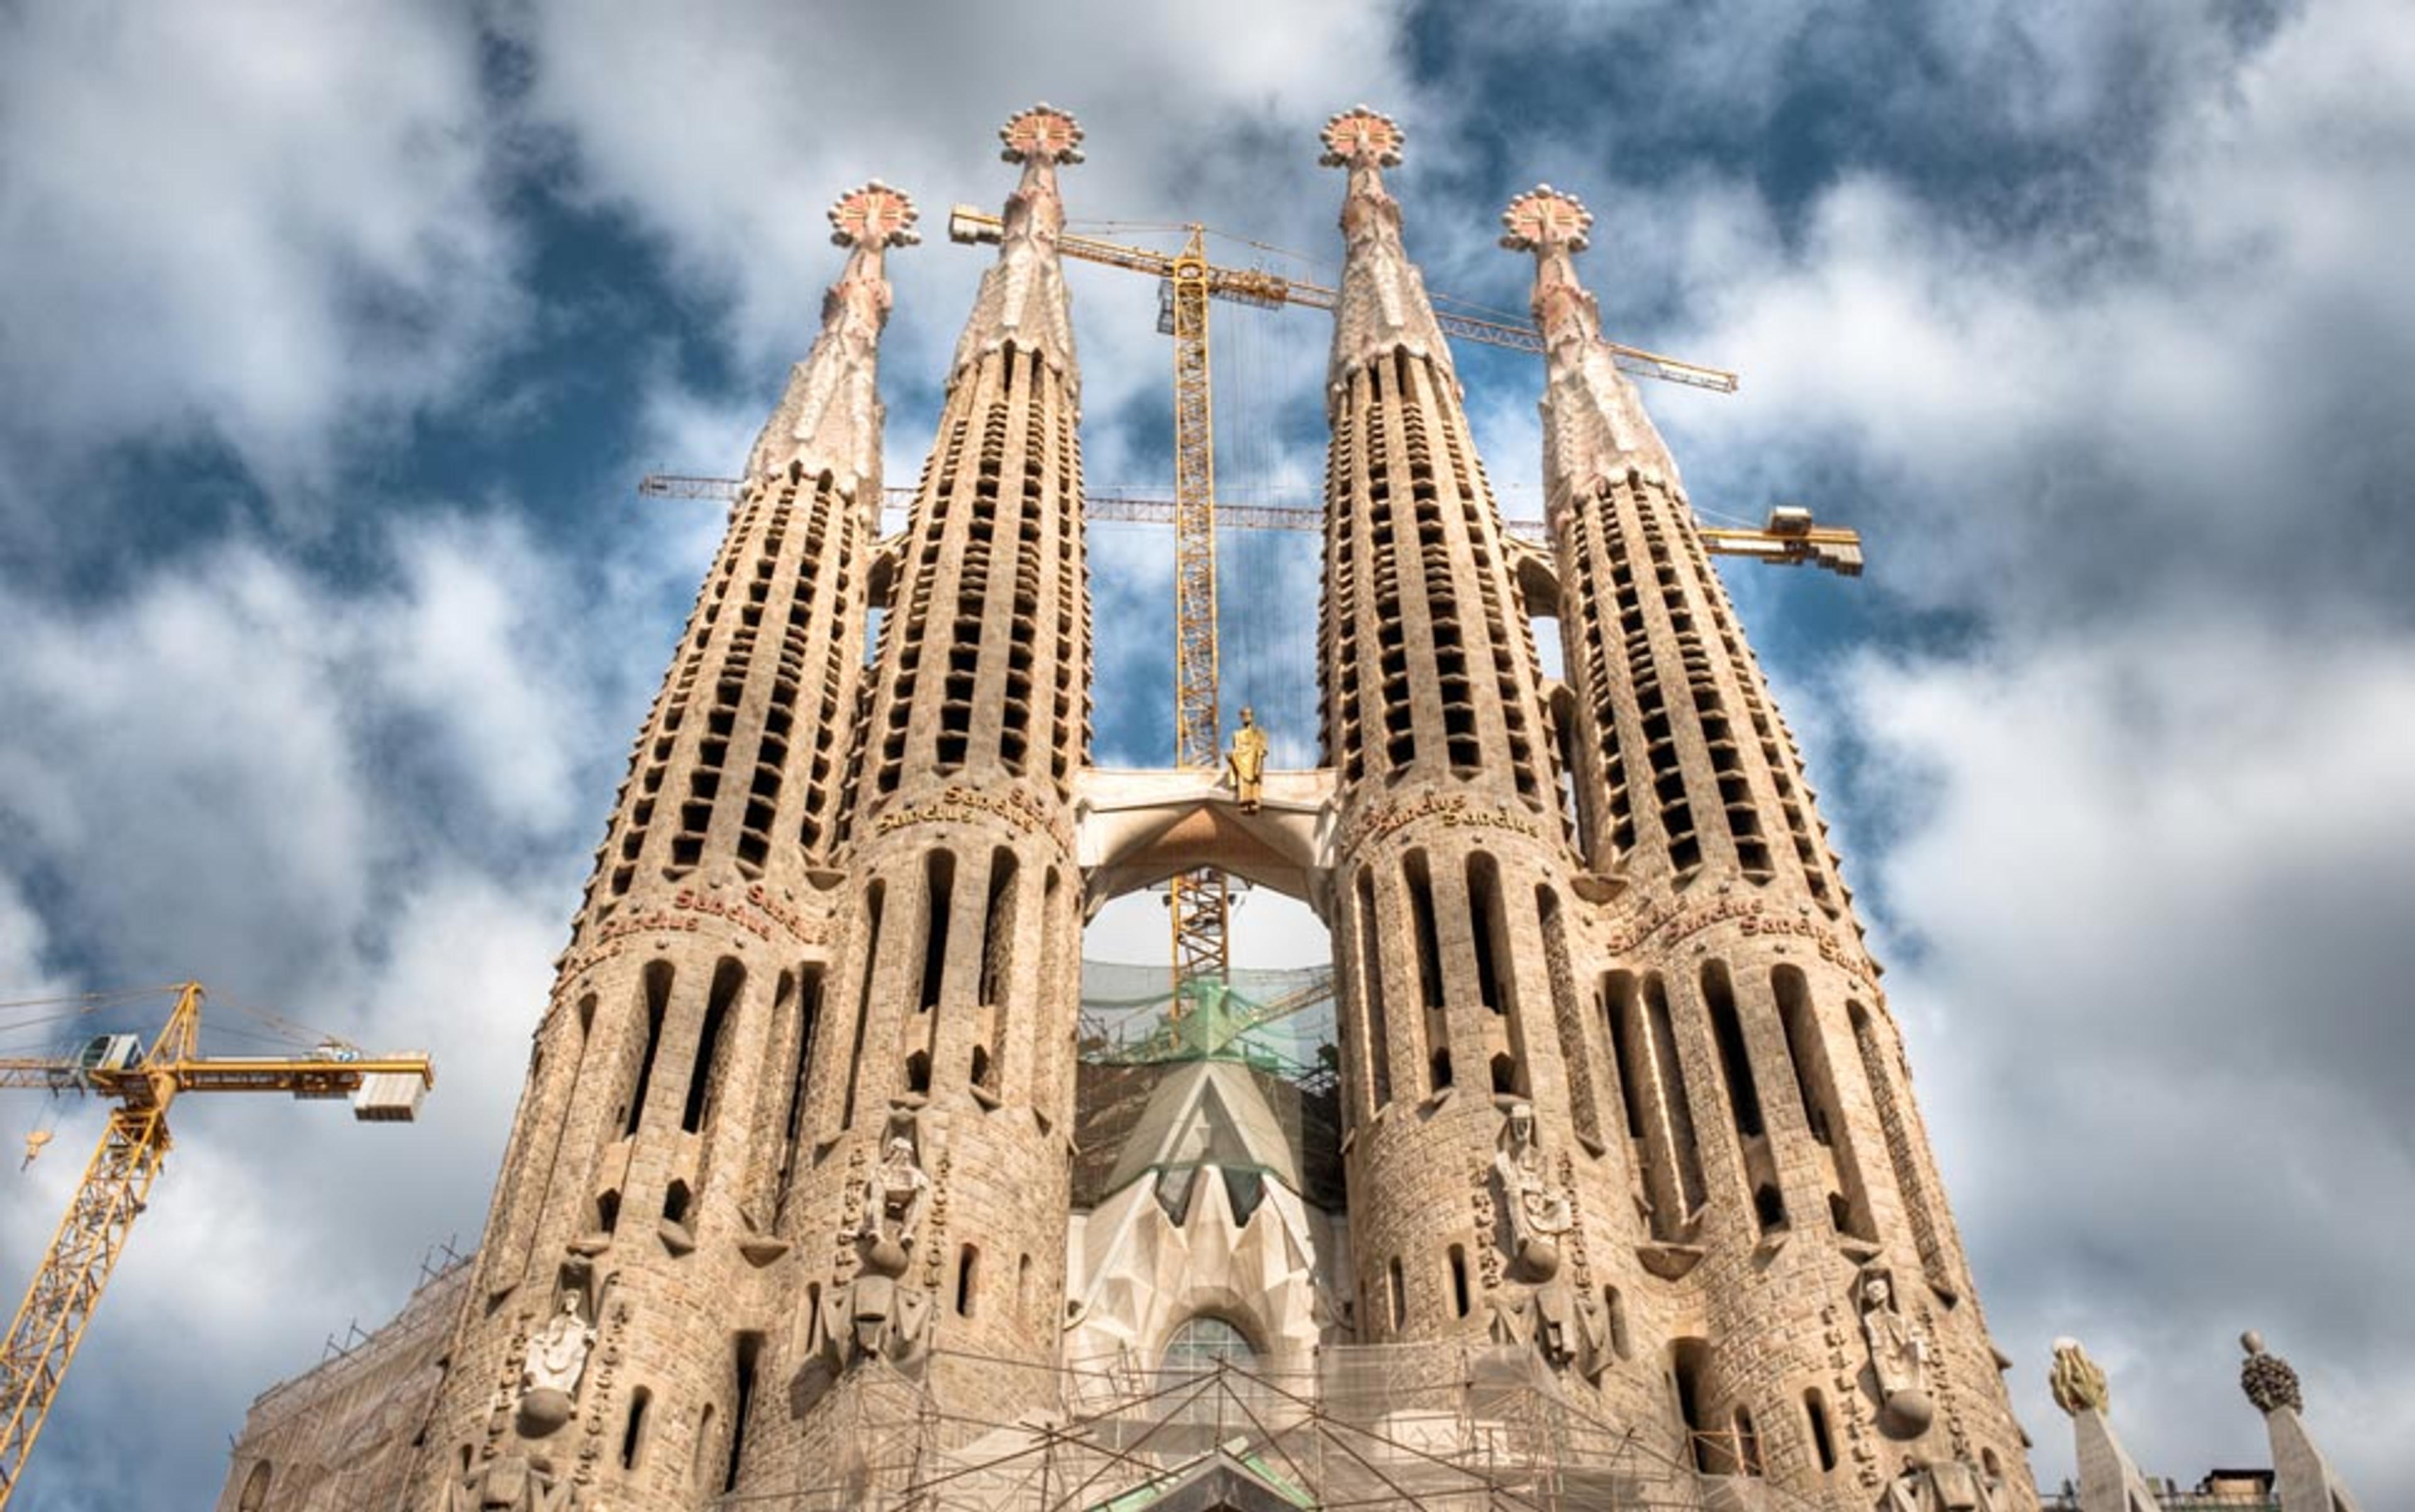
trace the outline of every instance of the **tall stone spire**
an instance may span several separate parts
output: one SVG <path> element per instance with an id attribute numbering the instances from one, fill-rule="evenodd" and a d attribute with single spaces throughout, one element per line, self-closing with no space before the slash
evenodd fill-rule
<path id="1" fill-rule="evenodd" d="M 1609 1030 L 1604 1085 L 1620 1088 L 1588 1118 L 1623 1155 L 1641 1259 L 1694 1310 L 1701 1340 L 1672 1340 L 1678 1391 L 1703 1470 L 1765 1475 L 1822 1506 L 1968 1505 L 2033 1506 L 2019 1436 L 1912 1093 L 1898 1036 L 1820 823 L 1798 754 L 1705 550 L 1674 464 L 1600 335 L 1598 309 L 1573 269 L 1592 217 L 1573 196 L 1541 186 L 1508 205 L 1504 246 L 1535 254 L 1534 314 L 1548 344 L 1544 463 L 1582 839 L 1600 912 L 1582 974 L 1602 983 L 1598 1025 Z"/>
<path id="2" fill-rule="evenodd" d="M 787 389 L 749 455 L 745 474 L 751 482 L 793 470 L 806 473 L 829 472 L 840 492 L 877 516 L 880 489 L 881 434 L 884 412 L 877 389 L 878 344 L 893 299 L 883 267 L 885 248 L 920 242 L 911 199 L 875 179 L 843 196 L 830 209 L 832 243 L 851 249 L 844 269 L 823 298 L 822 327 L 806 357 L 793 367 Z"/>
<path id="3" fill-rule="evenodd" d="M 1022 175 L 1004 210 L 1005 236 L 965 327 L 908 529 L 893 559 L 878 651 L 848 768 L 847 921 L 798 1123 L 802 1147 L 779 1237 L 797 1246 L 792 1281 L 818 1310 L 811 1326 L 776 1335 L 765 1357 L 771 1379 L 810 1381 L 800 1406 L 752 1432 L 737 1490 L 754 1494 L 806 1484 L 854 1453 L 852 1403 L 896 1368 L 926 1369 L 935 1398 L 1000 1421 L 1027 1409 L 1062 1336 L 1083 884 L 1072 844 L 1072 782 L 1088 750 L 1091 625 L 1084 547 L 1073 342 L 1058 258 L 1058 165 L 1077 160 L 1081 129 L 1071 115 L 1042 105 L 1017 114 L 1000 133 Z"/>
<path id="4" fill-rule="evenodd" d="M 1384 353 L 1400 349 L 1429 360 L 1457 386 L 1448 344 L 1435 320 L 1418 269 L 1408 261 L 1402 242 L 1402 208 L 1383 185 L 1380 169 L 1401 164 L 1404 134 L 1393 119 L 1361 105 L 1329 118 L 1324 129 L 1322 165 L 1347 169 L 1348 182 L 1340 221 L 1345 239 L 1343 274 L 1335 309 L 1334 336 L 1328 372 L 1328 407 L 1340 397 L 1351 374 Z"/>
<path id="5" fill-rule="evenodd" d="M 1682 490 L 1675 464 L 1644 410 L 1634 384 L 1616 365 L 1601 329 L 1598 301 L 1577 277 L 1571 254 L 1587 248 L 1593 216 L 1574 196 L 1559 193 L 1546 184 L 1513 200 L 1502 215 L 1504 247 L 1533 251 L 1538 265 L 1530 306 L 1546 343 L 1549 396 L 1544 403 L 1546 468 L 1579 489 L 1631 467 L 1657 471 Z"/>
<path id="6" fill-rule="evenodd" d="M 951 366 L 952 380 L 984 353 L 1009 344 L 1038 354 L 1078 393 L 1069 304 L 1058 249 L 1065 219 L 1057 180 L 1057 165 L 1081 163 L 1083 132 L 1074 116 L 1042 102 L 1012 118 L 999 131 L 1002 160 L 1022 165 L 1021 179 L 1003 208 L 1000 248 L 995 264 L 985 272 Z"/>
<path id="7" fill-rule="evenodd" d="M 778 1310 L 765 1266 L 788 1249 L 775 1235 L 800 1168 L 801 1093 L 844 895 L 828 865 L 858 692 L 882 449 L 876 351 L 890 302 L 881 254 L 912 239 L 912 202 L 877 181 L 844 194 L 830 214 L 848 260 L 825 302 L 823 328 L 752 451 L 725 536 L 643 729 L 543 1020 L 465 1311 L 428 1438 L 446 1488 L 442 1506 L 537 1505 L 536 1491 L 616 1506 L 660 1506 L 663 1465 L 720 1486 L 737 1457 L 731 1423 L 751 1394 L 759 1345 Z"/>

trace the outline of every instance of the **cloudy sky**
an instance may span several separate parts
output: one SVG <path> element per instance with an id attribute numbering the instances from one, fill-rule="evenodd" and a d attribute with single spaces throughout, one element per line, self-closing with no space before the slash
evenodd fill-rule
<path id="1" fill-rule="evenodd" d="M 2041 1384 L 2049 1340 L 2077 1333 L 2113 1372 L 2118 1427 L 2156 1475 L 2265 1460 L 2261 1426 L 2236 1390 L 2236 1332 L 2253 1325 L 2303 1373 L 2313 1428 L 2369 1506 L 2414 1504 L 2415 1024 L 2403 953 L 2415 911 L 2415 29 L 2389 0 L 2049 2 L 1332 5 L 693 6 L 356 4 L 0 7 L 0 1000 L 200 976 L 232 1030 L 248 1004 L 371 1044 L 432 1050 L 442 1083 L 415 1129 L 264 1098 L 179 1109 L 180 1142 L 40 1447 L 24 1508 L 205 1505 L 249 1396 L 400 1304 L 429 1245 L 474 1243 L 534 1018 L 627 747 L 721 524 L 713 506 L 637 500 L 643 471 L 733 472 L 837 269 L 821 212 L 839 189 L 878 174 L 919 197 L 931 242 L 900 255 L 885 372 L 892 478 L 917 473 L 946 356 L 982 259 L 938 233 L 948 203 L 1000 200 L 995 126 L 1039 97 L 1082 115 L 1091 157 L 1064 180 L 1076 218 L 1204 222 L 1312 260 L 1222 242 L 1218 255 L 1317 276 L 1341 186 L 1313 164 L 1316 125 L 1361 98 L 1402 118 L 1409 245 L 1437 291 L 1518 309 L 1526 269 L 1492 244 L 1499 205 L 1540 178 L 1582 193 L 1600 217 L 1585 267 L 1622 338 L 1742 370 L 1741 394 L 1650 393 L 1702 508 L 1743 517 L 1792 500 L 1867 532 L 1873 566 L 1859 582 L 1742 567 L 1728 576 L 1810 757 L 1882 958 L 1974 1266 L 2048 1486 L 2069 1472 L 2068 1430 Z M 1309 502 L 1320 467 L 1320 317 L 1218 313 L 1224 487 L 1241 501 Z M 1165 487 L 1168 357 L 1146 279 L 1073 270 L 1093 484 Z M 1169 754 L 1169 542 L 1145 528 L 1097 528 L 1102 764 L 1157 764 Z M 1312 716 L 1306 538 L 1227 537 L 1227 680 L 1304 756 Z M 0 1165 L 0 1278 L 27 1275 L 98 1130 L 96 1111 L 13 1094 L 0 1119 L 60 1138 L 29 1172 Z M 1538 513 L 1532 360 L 1479 349 L 1460 356 L 1486 458 L 1510 514 Z M 1092 932 L 1093 954 L 1162 951 L 1147 906 Z M 1313 949 L 1275 902 L 1256 901 L 1268 952 Z M 1 1054 L 116 1025 L 0 1026 Z"/>

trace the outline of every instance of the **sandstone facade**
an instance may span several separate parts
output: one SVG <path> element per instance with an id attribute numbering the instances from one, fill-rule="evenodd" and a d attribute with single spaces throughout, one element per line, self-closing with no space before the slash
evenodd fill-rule
<path id="1" fill-rule="evenodd" d="M 543 1020 L 483 1246 L 428 1357 L 398 1505 L 428 1509 L 784 1506 L 1096 1505 L 1124 1494 L 1472 1505 L 1501 1490 L 1595 1506 L 1665 1482 L 1744 1506 L 2036 1505 L 2036 1494 L 1884 1000 L 1796 751 L 1702 548 L 1678 472 L 1606 345 L 1572 262 L 1588 218 L 1572 198 L 1539 189 L 1510 206 L 1508 244 L 1536 253 L 1551 553 L 1508 537 L 1476 452 L 1455 372 L 1382 178 L 1402 133 L 1364 109 L 1327 124 L 1327 162 L 1345 170 L 1317 654 L 1327 771 L 1268 774 L 1262 805 L 1183 773 L 1100 773 L 1089 767 L 1091 645 L 1072 325 L 1059 265 L 1058 167 L 1080 159 L 1073 119 L 1043 105 L 1001 133 L 1021 176 L 962 340 L 907 531 L 881 542 L 877 343 L 889 304 L 883 252 L 912 238 L 911 205 L 876 183 L 832 211 L 848 257 L 816 341 L 750 457 L 726 539 L 643 731 Z M 1076 1212 L 1081 925 L 1105 896 L 1207 864 L 1302 893 L 1331 925 L 1337 975 L 1338 1149 L 1284 1151 L 1262 1085 L 1226 1067 L 1168 1081 Z M 292 1423 L 265 1398 L 238 1450 L 229 1507 L 305 1506 L 272 1470 Z M 1172 1422 L 1162 1380 L 1267 1369 L 1237 1418 Z M 1558 615 L 1568 679 L 1544 676 L 1530 626 Z M 1340 1200 L 1306 1173 L 1339 1164 Z M 1106 1351 L 1123 1375 L 1076 1368 Z"/>

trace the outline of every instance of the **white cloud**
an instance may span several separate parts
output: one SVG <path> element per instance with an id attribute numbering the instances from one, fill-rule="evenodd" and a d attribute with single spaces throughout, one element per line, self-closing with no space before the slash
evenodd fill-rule
<path id="1" fill-rule="evenodd" d="M 127 5 L 12 8 L 0 22 L 0 260 L 10 271 L 1 307 L 0 379 L 12 411 L 0 434 L 23 467 L 48 460 L 39 492 L 86 486 L 95 449 L 133 442 L 222 442 L 269 481 L 323 481 L 346 427 L 388 419 L 444 396 L 510 321 L 513 243 L 490 202 L 494 138 L 482 115 L 475 33 L 462 14 L 408 4 L 322 9 L 245 4 L 201 8 Z"/>

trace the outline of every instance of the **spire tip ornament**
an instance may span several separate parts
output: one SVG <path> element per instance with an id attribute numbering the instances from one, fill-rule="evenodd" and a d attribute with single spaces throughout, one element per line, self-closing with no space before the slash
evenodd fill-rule
<path id="1" fill-rule="evenodd" d="M 911 197 L 876 178 L 843 193 L 828 210 L 832 243 L 844 247 L 866 246 L 883 247 L 919 244 L 922 236 L 916 227 L 918 213 Z"/>
<path id="2" fill-rule="evenodd" d="M 1589 245 L 1589 231 L 1595 217 L 1575 194 L 1554 189 L 1546 182 L 1512 200 L 1500 217 L 1505 228 L 1499 245 L 1516 252 L 1560 246 L 1572 252 L 1585 250 Z"/>
<path id="3" fill-rule="evenodd" d="M 999 157 L 1008 163 L 1022 163 L 1036 156 L 1056 163 L 1077 164 L 1085 160 L 1080 145 L 1085 134 L 1074 115 L 1042 101 L 1012 116 L 998 132 L 1003 145 Z"/>
<path id="4" fill-rule="evenodd" d="M 1367 162 L 1378 167 L 1396 167 L 1402 161 L 1402 151 L 1406 137 L 1396 120 L 1361 104 L 1329 117 L 1320 136 L 1326 149 L 1319 161 L 1325 167 L 1349 167 Z"/>

